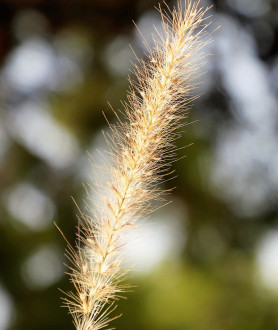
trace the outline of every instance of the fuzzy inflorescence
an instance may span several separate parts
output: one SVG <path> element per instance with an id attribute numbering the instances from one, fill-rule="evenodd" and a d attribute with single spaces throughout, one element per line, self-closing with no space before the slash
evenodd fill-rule
<path id="1" fill-rule="evenodd" d="M 184 125 L 183 120 L 193 99 L 192 92 L 196 87 L 196 77 L 199 75 L 204 56 L 200 50 L 210 41 L 203 37 L 207 35 L 205 16 L 208 9 L 199 7 L 199 1 L 194 3 L 185 0 L 185 10 L 182 1 L 178 2 L 177 8 L 172 11 L 166 6 L 166 10 L 159 9 L 161 14 L 163 31 L 155 33 L 153 49 L 149 49 L 148 60 L 139 60 L 135 67 L 135 80 L 130 80 L 130 89 L 124 106 L 126 118 L 124 122 L 118 118 L 117 124 L 111 127 L 112 132 L 107 138 L 110 148 L 112 161 L 105 170 L 107 179 L 98 190 L 100 195 L 97 203 L 88 206 L 89 212 L 82 212 L 79 221 L 78 239 L 75 248 L 68 244 L 68 257 L 72 263 L 69 269 L 69 276 L 75 288 L 75 292 L 69 292 L 64 300 L 73 318 L 77 330 L 97 330 L 106 327 L 113 318 L 110 317 L 114 302 L 126 289 L 122 282 L 124 273 L 120 266 L 122 259 L 121 247 L 125 240 L 126 233 L 137 224 L 139 219 L 151 211 L 150 202 L 161 199 L 165 192 L 160 187 L 160 183 L 164 181 L 174 157 L 175 146 L 174 142 L 178 136 L 177 129 Z"/>

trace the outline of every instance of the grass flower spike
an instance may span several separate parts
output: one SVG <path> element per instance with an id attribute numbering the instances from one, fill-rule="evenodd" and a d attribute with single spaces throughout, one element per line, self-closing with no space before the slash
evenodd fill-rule
<path id="1" fill-rule="evenodd" d="M 175 141 L 179 135 L 178 129 L 185 124 L 180 120 L 184 118 L 194 97 L 192 93 L 196 86 L 196 78 L 200 73 L 200 67 L 205 56 L 200 50 L 209 42 L 207 30 L 206 15 L 208 8 L 201 8 L 198 0 L 194 3 L 190 1 L 179 1 L 177 6 L 172 12 L 165 3 L 166 11 L 160 9 L 163 31 L 156 31 L 153 49 L 149 49 L 148 60 L 139 60 L 135 66 L 135 80 L 130 82 L 130 89 L 124 106 L 126 119 L 123 123 L 119 118 L 117 124 L 111 127 L 111 133 L 106 137 L 111 151 L 111 161 L 105 170 L 107 179 L 98 189 L 99 198 L 97 204 L 88 197 L 86 212 L 80 212 L 78 235 L 75 248 L 68 244 L 67 255 L 70 260 L 69 275 L 76 291 L 67 293 L 64 301 L 73 317 L 76 330 L 95 330 L 106 328 L 112 319 L 113 303 L 126 289 L 122 281 L 125 276 L 121 268 L 122 254 L 121 247 L 125 242 L 128 231 L 135 227 L 139 219 L 151 211 L 151 202 L 162 198 L 165 192 L 160 187 L 160 183 L 164 181 L 169 173 L 170 164 L 175 158 Z"/>

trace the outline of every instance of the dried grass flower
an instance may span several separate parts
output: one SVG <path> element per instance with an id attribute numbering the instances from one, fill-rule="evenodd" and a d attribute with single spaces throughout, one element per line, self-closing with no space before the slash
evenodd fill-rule
<path id="1" fill-rule="evenodd" d="M 130 88 L 127 98 L 127 102 L 123 103 L 126 120 L 122 121 L 119 116 L 116 125 L 110 125 L 111 133 L 106 137 L 110 150 L 111 161 L 105 169 L 107 179 L 97 188 L 98 198 L 97 202 L 88 197 L 86 211 L 80 211 L 78 235 L 75 246 L 68 245 L 67 256 L 71 263 L 68 272 L 75 291 L 67 293 L 64 301 L 73 317 L 76 330 L 98 330 L 106 327 L 114 319 L 110 315 L 114 308 L 113 302 L 119 298 L 126 289 L 123 280 L 126 274 L 121 267 L 122 257 L 121 247 L 125 242 L 129 230 L 136 226 L 139 219 L 152 211 L 152 201 L 161 199 L 165 193 L 160 184 L 167 178 L 171 164 L 175 158 L 175 141 L 179 136 L 178 129 L 184 125 L 184 119 L 192 101 L 195 97 L 192 92 L 196 89 L 196 77 L 200 75 L 200 68 L 204 62 L 205 55 L 201 51 L 209 41 L 206 21 L 208 8 L 200 8 L 200 1 L 193 2 L 185 0 L 185 2 L 179 1 L 176 8 L 171 11 L 165 3 L 165 11 L 159 6 L 162 22 L 163 32 L 156 31 L 153 49 L 148 48 L 149 54 L 146 60 L 136 59 L 134 80 L 130 80 Z"/>

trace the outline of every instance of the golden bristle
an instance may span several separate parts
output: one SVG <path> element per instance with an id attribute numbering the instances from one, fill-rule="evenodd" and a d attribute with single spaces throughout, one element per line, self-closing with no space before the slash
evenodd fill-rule
<path id="1" fill-rule="evenodd" d="M 125 275 L 120 267 L 122 258 L 120 248 L 124 243 L 127 232 L 137 224 L 139 218 L 151 212 L 150 201 L 161 199 L 163 192 L 158 185 L 165 180 L 165 173 L 171 161 L 172 153 L 175 149 L 174 142 L 177 137 L 175 131 L 183 125 L 182 121 L 192 99 L 192 92 L 195 88 L 195 80 L 199 73 L 203 56 L 200 51 L 210 40 L 204 38 L 207 34 L 205 16 L 208 9 L 199 8 L 199 2 L 185 1 L 185 10 L 181 0 L 173 11 L 159 9 L 162 19 L 163 33 L 158 32 L 154 40 L 154 48 L 150 52 L 146 61 L 140 60 L 135 67 L 136 82 L 130 81 L 130 89 L 128 95 L 128 102 L 124 106 L 127 119 L 125 123 L 119 120 L 115 126 L 111 126 L 112 134 L 107 138 L 111 151 L 112 163 L 105 169 L 108 180 L 99 190 L 101 195 L 97 205 L 88 207 L 90 214 L 82 213 L 79 222 L 78 242 L 74 248 L 69 245 L 67 254 L 72 264 L 69 270 L 71 280 L 74 285 L 75 292 L 68 293 L 64 301 L 73 317 L 76 330 L 97 330 L 106 327 L 112 319 L 110 315 L 114 308 L 110 306 L 127 288 L 121 283 Z"/>

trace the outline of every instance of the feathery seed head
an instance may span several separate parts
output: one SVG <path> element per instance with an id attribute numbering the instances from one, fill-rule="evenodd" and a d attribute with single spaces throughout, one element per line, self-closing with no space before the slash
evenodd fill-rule
<path id="1" fill-rule="evenodd" d="M 159 184 L 164 181 L 171 162 L 175 156 L 173 151 L 175 150 L 174 141 L 178 138 L 177 129 L 184 125 L 181 120 L 185 115 L 193 98 L 191 94 L 196 87 L 196 80 L 204 56 L 200 51 L 210 41 L 203 38 L 208 34 L 206 30 L 205 15 L 208 9 L 199 8 L 199 1 L 193 2 L 185 0 L 185 10 L 181 0 L 172 12 L 166 4 L 166 12 L 159 7 L 162 19 L 163 33 L 158 32 L 154 38 L 154 48 L 149 50 L 148 60 L 138 60 L 134 72 L 136 80 L 130 82 L 130 88 L 124 108 L 127 120 L 123 123 L 119 118 L 117 124 L 111 127 L 112 133 L 106 137 L 109 146 L 112 163 L 105 169 L 108 180 L 99 187 L 100 200 L 97 204 L 89 198 L 87 202 L 87 213 L 80 211 L 78 238 L 75 248 L 68 244 L 67 255 L 71 263 L 69 275 L 76 291 L 65 294 L 64 302 L 73 317 L 76 330 L 97 330 L 106 327 L 112 319 L 109 314 L 114 310 L 113 303 L 128 288 L 121 283 L 126 275 L 120 267 L 122 258 L 120 247 L 125 243 L 126 233 L 137 224 L 139 218 L 151 212 L 150 201 L 160 200 L 165 192 L 159 188 Z"/>

